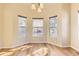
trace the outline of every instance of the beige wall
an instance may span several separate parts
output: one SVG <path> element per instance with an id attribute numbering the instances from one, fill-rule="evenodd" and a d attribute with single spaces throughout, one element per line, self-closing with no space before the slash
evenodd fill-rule
<path id="1" fill-rule="evenodd" d="M 70 4 L 65 3 L 65 4 L 62 5 L 63 10 L 62 13 L 62 26 L 61 24 L 62 28 L 62 32 L 61 30 L 62 34 L 62 41 L 61 39 L 62 43 L 61 45 L 64 46 L 70 46 Z"/>
<path id="2" fill-rule="evenodd" d="M 42 42 L 44 43 L 49 42 L 56 45 L 61 46 L 69 46 L 70 44 L 70 43 L 69 39 L 70 41 L 69 36 L 69 28 L 68 30 L 69 26 L 68 28 L 69 24 L 69 16 L 68 18 L 69 13 L 67 13 L 71 10 L 68 8 L 63 8 L 70 5 L 68 4 L 58 4 L 54 3 L 56 4 L 44 4 L 44 8 L 42 12 L 40 13 L 36 12 L 38 11 L 33 11 L 31 8 L 31 4 L 6 4 L 5 8 L 3 12 L 4 12 L 4 19 L 3 23 L 4 21 L 3 26 L 3 45 L 4 43 L 3 47 L 5 48 L 9 48 L 21 45 L 25 43 L 30 43 L 28 42 L 32 43 L 34 42 L 36 43 L 40 43 L 38 42 L 42 43 Z M 41 38 L 37 38 L 39 39 L 32 37 L 32 18 L 36 18 L 34 17 L 39 18 L 44 18 L 44 36 Z M 17 15 L 19 15 L 26 16 L 27 18 L 27 29 L 28 33 L 27 31 L 28 34 L 26 39 L 21 39 L 23 40 L 17 39 L 17 33 L 16 35 L 17 28 L 17 24 L 18 20 Z M 58 34 L 57 38 L 54 39 L 49 36 L 49 22 L 48 24 L 49 20 L 50 15 L 51 16 L 55 16 L 55 15 L 59 16 L 57 18 L 57 24 L 58 24 L 57 28 Z M 64 24 L 66 27 L 67 28 L 64 28 L 65 31 L 63 31 Z M 66 23 L 63 23 L 64 22 Z"/>
<path id="3" fill-rule="evenodd" d="M 78 23 L 78 16 L 79 4 L 71 4 L 71 47 L 77 50 L 78 52 L 79 50 L 79 44 L 78 31 L 79 33 L 78 26 L 79 26 Z"/>
<path id="4" fill-rule="evenodd" d="M 62 4 L 61 7 L 60 7 L 61 9 L 57 9 L 56 13 L 58 15 L 58 18 L 57 18 L 57 25 L 58 25 L 58 29 L 57 30 L 58 30 L 58 36 L 57 39 L 53 39 L 53 41 L 50 41 L 51 43 L 54 43 L 56 45 L 61 47 L 69 47 L 70 46 L 70 32 L 69 32 L 70 31 L 70 4 Z M 49 39 L 52 40 L 52 39 Z M 56 40 L 56 41 L 55 40 Z M 54 41 L 55 41 L 55 42 Z"/>
<path id="5" fill-rule="evenodd" d="M 3 22 L 4 16 L 3 18 L 4 14 L 3 16 L 4 12 L 4 4 L 0 4 L 0 48 L 3 48 Z"/>
<path id="6" fill-rule="evenodd" d="M 1 27 L 2 23 L 1 25 L 2 21 L 2 11 L 1 13 L 2 9 L 0 6 L 0 11 L 1 9 L 0 14 L 0 47 L 2 47 L 2 25 Z"/>

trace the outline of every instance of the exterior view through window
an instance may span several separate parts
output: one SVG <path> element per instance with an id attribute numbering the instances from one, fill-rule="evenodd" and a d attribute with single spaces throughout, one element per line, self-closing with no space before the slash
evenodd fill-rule
<path id="1" fill-rule="evenodd" d="M 50 33 L 50 36 L 53 38 L 57 37 L 57 18 L 56 20 L 57 16 L 51 16 L 53 17 L 49 17 L 49 23 L 50 31 L 49 29 Z"/>
<path id="2" fill-rule="evenodd" d="M 27 21 L 26 17 L 22 16 L 19 15 L 18 18 L 18 38 L 21 39 L 25 39 L 27 33 L 26 32 L 26 19 Z"/>
<path id="3" fill-rule="evenodd" d="M 43 36 L 43 18 L 33 18 L 33 37 L 39 37 Z"/>

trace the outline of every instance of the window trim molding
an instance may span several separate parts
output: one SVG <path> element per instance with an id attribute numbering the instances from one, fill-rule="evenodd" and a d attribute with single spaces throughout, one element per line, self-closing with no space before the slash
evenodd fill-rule
<path id="1" fill-rule="evenodd" d="M 27 17 L 20 15 L 17 16 L 20 17 L 27 18 Z"/>
<path id="2" fill-rule="evenodd" d="M 49 20 L 51 18 L 58 17 L 56 16 L 58 15 L 49 17 Z"/>
<path id="3" fill-rule="evenodd" d="M 43 18 L 31 18 L 34 19 L 45 19 Z"/>

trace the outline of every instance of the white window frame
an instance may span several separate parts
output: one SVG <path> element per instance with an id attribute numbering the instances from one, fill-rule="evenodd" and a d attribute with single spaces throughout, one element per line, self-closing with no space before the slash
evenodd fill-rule
<path id="1" fill-rule="evenodd" d="M 26 28 L 27 26 L 26 26 L 26 20 L 27 20 L 27 17 L 24 16 L 18 15 L 18 36 L 20 39 L 21 37 L 26 37 Z M 21 22 L 25 22 L 25 23 L 22 24 Z M 21 21 L 20 23 L 19 21 Z M 21 27 L 23 27 L 22 29 Z M 21 20 L 20 20 L 21 19 Z M 20 25 L 21 24 L 21 25 Z M 25 29 L 24 29 L 25 28 Z"/>
<path id="2" fill-rule="evenodd" d="M 52 17 L 49 17 L 49 35 L 50 35 L 50 37 L 55 38 L 57 37 L 57 16 L 52 16 Z M 50 31 L 53 30 L 53 31 Z M 51 23 L 51 22 L 53 22 Z M 51 25 L 51 24 L 53 24 Z M 52 20 L 53 19 L 53 20 Z"/>
<path id="3" fill-rule="evenodd" d="M 33 37 L 42 37 L 44 32 L 43 33 L 44 21 L 43 21 L 43 18 L 32 18 L 33 21 L 32 21 L 32 26 L 33 28 L 32 28 L 32 35 Z M 35 22 L 35 20 L 37 21 Z M 34 23 L 36 23 L 35 25 Z M 37 26 L 36 24 L 38 24 Z M 39 30 L 39 29 L 41 29 Z M 40 31 L 41 30 L 41 32 Z M 37 32 L 37 31 L 39 31 Z M 37 22 L 37 23 L 36 23 Z M 41 24 L 41 25 L 40 25 Z M 40 32 L 40 33 L 39 32 Z"/>

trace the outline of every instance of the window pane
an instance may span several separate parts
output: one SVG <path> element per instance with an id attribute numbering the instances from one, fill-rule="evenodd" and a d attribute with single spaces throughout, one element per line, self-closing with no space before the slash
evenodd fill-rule
<path id="1" fill-rule="evenodd" d="M 20 17 L 18 17 L 19 21 L 18 20 L 19 26 L 26 26 L 25 22 L 26 18 Z"/>
<path id="2" fill-rule="evenodd" d="M 35 20 L 34 18 L 33 23 L 33 27 L 43 27 L 43 20 L 39 20 L 37 19 Z"/>
<path id="3" fill-rule="evenodd" d="M 57 27 L 57 24 L 55 23 L 50 23 L 50 27 L 55 28 Z"/>
<path id="4" fill-rule="evenodd" d="M 43 36 L 43 20 L 41 19 L 33 19 L 33 35 L 34 37 L 38 37 Z"/>
<path id="5" fill-rule="evenodd" d="M 50 36 L 54 38 L 57 37 L 57 29 L 55 28 L 50 28 Z"/>
<path id="6" fill-rule="evenodd" d="M 56 23 L 56 17 L 52 17 L 51 19 L 50 17 L 50 23 Z"/>
<path id="7" fill-rule="evenodd" d="M 54 38 L 57 36 L 57 22 L 56 17 L 53 17 L 49 18 L 50 23 L 49 21 L 49 23 L 50 31 L 49 29 L 50 33 L 50 36 Z"/>
<path id="8" fill-rule="evenodd" d="M 33 36 L 38 36 L 36 37 L 41 36 L 43 35 L 43 28 L 33 28 Z"/>
<path id="9" fill-rule="evenodd" d="M 26 36 L 26 18 L 18 16 L 18 37 L 22 37 Z"/>
<path id="10" fill-rule="evenodd" d="M 19 32 L 18 30 L 19 34 L 21 34 L 25 33 L 26 29 L 25 28 L 27 27 L 18 27 Z"/>
<path id="11" fill-rule="evenodd" d="M 55 29 L 51 28 L 50 29 L 50 33 L 54 33 L 55 31 Z"/>
<path id="12" fill-rule="evenodd" d="M 56 17 L 52 17 L 54 18 L 50 18 L 50 27 L 56 27 L 57 26 L 56 22 L 57 24 L 56 20 Z"/>

